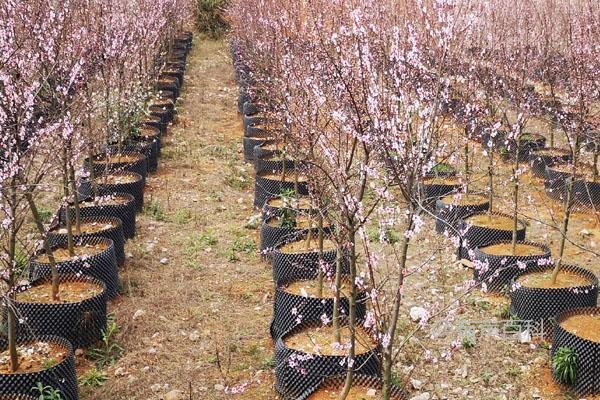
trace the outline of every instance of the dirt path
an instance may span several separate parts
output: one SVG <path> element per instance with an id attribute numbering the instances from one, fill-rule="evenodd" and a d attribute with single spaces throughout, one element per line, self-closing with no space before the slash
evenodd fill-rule
<path id="1" fill-rule="evenodd" d="M 158 172 L 149 178 L 146 193 L 146 210 L 138 219 L 138 237 L 127 244 L 127 268 L 121 272 L 125 295 L 109 308 L 121 330 L 117 337 L 125 350 L 121 358 L 106 371 L 110 379 L 100 388 L 82 387 L 82 399 L 159 399 L 172 390 L 182 390 L 188 400 L 190 383 L 194 399 L 210 399 L 230 398 L 223 386 L 249 383 L 246 393 L 257 399 L 275 398 L 271 390 L 272 347 L 268 334 L 271 311 L 272 278 L 269 266 L 260 260 L 256 250 L 258 240 L 255 229 L 245 229 L 245 223 L 252 214 L 252 167 L 241 162 L 241 119 L 236 113 L 237 94 L 228 49 L 223 42 L 197 40 L 190 56 L 179 111 L 178 123 L 172 127 L 166 139 Z"/>

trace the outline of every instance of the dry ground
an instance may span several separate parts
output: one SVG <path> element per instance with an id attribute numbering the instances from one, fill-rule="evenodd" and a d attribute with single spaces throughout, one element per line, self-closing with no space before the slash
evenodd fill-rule
<path id="1" fill-rule="evenodd" d="M 127 244 L 128 262 L 122 273 L 125 294 L 109 308 L 121 330 L 117 337 L 125 350 L 123 356 L 106 371 L 110 379 L 100 388 L 82 387 L 82 400 L 103 399 L 126 400 L 159 399 L 172 390 L 184 391 L 186 399 L 274 399 L 272 365 L 273 347 L 268 335 L 273 291 L 270 268 L 257 254 L 258 231 L 244 225 L 256 213 L 252 208 L 253 183 L 251 166 L 242 162 L 242 125 L 236 110 L 237 95 L 227 46 L 221 42 L 197 40 L 191 55 L 179 111 L 179 120 L 167 137 L 158 173 L 149 178 L 146 194 L 146 211 L 138 220 L 138 237 Z M 426 391 L 434 398 L 467 399 L 530 399 L 538 392 L 543 399 L 565 399 L 547 380 L 547 350 L 537 345 L 519 344 L 489 337 L 478 338 L 474 348 L 458 350 L 450 361 L 431 362 L 423 356 L 423 349 L 433 349 L 435 356 L 448 348 L 448 338 L 433 339 L 426 330 L 409 342 L 398 363 L 399 381 L 420 380 L 423 386 L 413 394 Z M 402 334 L 414 326 L 407 316 L 411 306 L 443 299 L 453 286 L 469 277 L 468 272 L 453 267 L 450 241 L 439 249 L 439 237 L 433 235 L 433 221 L 416 240 L 420 250 L 436 249 L 436 264 L 442 269 L 433 277 L 426 270 L 411 277 L 406 288 L 408 296 L 403 309 Z M 498 319 L 505 300 L 474 293 L 464 303 L 462 319 Z M 541 184 L 527 177 L 524 193 L 533 196 L 537 206 L 526 206 L 523 213 L 548 220 L 561 209 L 544 197 Z M 572 238 L 589 246 L 600 239 L 594 218 L 584 214 L 576 216 Z M 531 222 L 527 236 L 548 243 L 557 251 L 558 235 L 543 225 Z M 503 165 L 497 185 L 502 198 L 497 209 L 507 209 L 509 166 Z M 568 251 L 573 260 L 600 273 L 597 259 L 570 246 Z M 227 386 L 248 385 L 243 395 L 227 394 Z M 80 358 L 80 370 L 84 371 L 89 365 Z"/>

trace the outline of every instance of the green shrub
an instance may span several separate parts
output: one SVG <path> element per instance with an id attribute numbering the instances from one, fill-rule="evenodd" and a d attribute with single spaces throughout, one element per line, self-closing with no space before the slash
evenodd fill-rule
<path id="1" fill-rule="evenodd" d="M 216 39 L 221 37 L 227 29 L 228 25 L 224 18 L 224 11 L 228 4 L 228 0 L 197 0 L 196 11 L 198 27 L 199 31 L 208 35 L 211 37 Z"/>
<path id="2" fill-rule="evenodd" d="M 567 385 L 571 385 L 575 383 L 577 370 L 577 355 L 574 349 L 567 347 L 560 347 L 555 353 L 552 361 L 552 365 L 555 375 L 560 382 Z"/>

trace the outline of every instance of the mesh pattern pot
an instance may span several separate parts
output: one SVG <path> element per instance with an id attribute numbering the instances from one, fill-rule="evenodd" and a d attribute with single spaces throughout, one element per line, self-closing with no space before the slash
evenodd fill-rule
<path id="1" fill-rule="evenodd" d="M 254 148 L 261 145 L 267 141 L 273 140 L 273 138 L 266 136 L 243 136 L 243 145 L 244 161 L 249 162 L 254 162 Z"/>
<path id="2" fill-rule="evenodd" d="M 60 336 L 66 339 L 76 348 L 82 348 L 93 344 L 102 339 L 102 331 L 106 329 L 107 313 L 107 297 L 105 284 L 97 279 L 88 276 L 63 275 L 59 276 L 61 284 L 68 282 L 83 282 L 95 284 L 102 288 L 101 292 L 93 297 L 81 301 L 68 303 L 31 303 L 14 300 L 12 302 L 17 318 L 21 321 L 17 329 L 19 335 L 35 337 L 46 335 Z M 50 278 L 44 278 L 30 283 L 32 287 L 48 282 Z M 26 291 L 28 287 L 24 286 L 17 289 L 19 293 Z"/>
<path id="3" fill-rule="evenodd" d="M 148 140 L 144 138 L 139 137 L 132 140 L 132 144 L 123 147 L 127 150 L 136 151 L 142 153 L 146 156 L 147 162 L 148 172 L 155 172 L 158 167 L 159 146 L 160 144 L 159 140 L 153 139 Z"/>
<path id="4" fill-rule="evenodd" d="M 313 279 L 317 276 L 319 265 L 319 254 L 317 251 L 300 253 L 282 253 L 279 249 L 275 249 L 272 254 L 273 281 L 277 287 L 288 282 Z M 334 250 L 324 251 L 323 256 L 323 261 L 335 269 L 337 252 L 334 248 Z M 347 257 L 343 253 L 342 260 L 342 274 L 349 274 L 349 265 Z"/>
<path id="5" fill-rule="evenodd" d="M 591 271 L 571 265 L 562 265 L 561 271 L 573 273 L 588 279 L 590 284 L 566 288 L 535 288 L 523 286 L 517 283 L 517 278 L 523 274 L 516 276 L 511 283 L 511 293 L 510 291 L 511 304 L 510 309 L 512 314 L 516 315 L 522 320 L 543 320 L 546 324 L 561 314 L 573 308 L 588 307 L 594 307 L 597 305 L 598 291 L 598 279 Z M 545 272 L 552 273 L 553 267 L 549 266 L 539 266 L 528 269 L 528 272 Z"/>
<path id="6" fill-rule="evenodd" d="M 124 243 L 125 241 L 121 219 L 114 217 L 100 216 L 98 217 L 90 217 L 82 218 L 80 223 L 93 223 L 103 225 L 112 225 L 112 227 L 93 233 L 85 233 L 78 235 L 73 232 L 73 238 L 74 242 L 97 237 L 111 239 L 114 245 L 117 261 L 119 265 L 123 265 L 125 260 Z M 48 239 L 51 246 L 67 246 L 67 234 L 58 232 L 61 227 L 54 225 L 48 233 Z"/>
<path id="7" fill-rule="evenodd" d="M 268 119 L 263 116 L 259 115 L 244 115 L 243 118 L 243 127 L 245 135 L 250 133 L 247 130 L 249 126 L 255 126 L 260 125 L 266 122 L 267 120 Z"/>
<path id="8" fill-rule="evenodd" d="M 283 210 L 288 208 L 276 206 L 269 204 L 270 200 L 279 198 L 281 197 L 277 196 L 266 200 L 262 209 L 262 213 L 263 221 L 267 220 L 274 216 L 278 217 L 282 215 Z M 297 215 L 308 215 L 312 213 L 318 216 L 318 210 L 316 209 L 305 208 L 299 207 L 301 208 L 293 208 Z M 300 198 L 307 198 L 304 196 Z"/>
<path id="9" fill-rule="evenodd" d="M 163 106 L 157 105 L 149 105 L 148 110 L 149 114 L 161 118 L 161 123 L 168 125 L 168 123 L 172 122 L 174 118 L 174 113 L 173 109 L 169 109 Z M 167 101 L 171 101 L 170 99 Z"/>
<path id="10" fill-rule="evenodd" d="M 63 338 L 52 336 L 46 336 L 33 339 L 24 339 L 19 341 L 19 344 L 27 344 L 42 341 L 58 345 L 66 350 L 68 354 L 66 358 L 59 363 L 49 368 L 42 371 L 28 373 L 10 374 L 0 374 L 0 394 L 24 394 L 33 396 L 37 398 L 36 394 L 40 395 L 33 389 L 39 382 L 47 386 L 60 390 L 63 400 L 78 400 L 78 384 L 75 369 L 75 363 L 72 345 L 68 341 Z M 5 351 L 7 348 L 7 343 L 5 339 L 0 342 L 0 351 Z"/>
<path id="11" fill-rule="evenodd" d="M 119 218 L 122 222 L 125 239 L 134 238 L 136 230 L 136 207 L 135 198 L 130 193 L 115 193 L 111 197 L 118 197 L 126 200 L 121 204 L 108 204 L 88 205 L 80 208 L 80 217 L 95 217 L 106 216 Z M 59 220 L 62 225 L 66 224 L 66 216 L 64 205 L 59 211 Z M 69 206 L 71 221 L 75 222 L 75 210 L 74 206 Z M 82 204 L 88 204 L 93 203 L 93 198 L 89 198 L 79 203 Z"/>
<path id="12" fill-rule="evenodd" d="M 320 389 L 326 389 L 334 391 L 341 390 L 345 384 L 346 374 L 323 378 L 320 384 L 315 387 L 308 390 L 300 395 L 296 400 L 308 400 L 310 396 Z M 373 400 L 378 399 L 377 395 L 380 395 L 383 387 L 383 381 L 379 378 L 371 376 L 359 374 L 353 374 L 353 385 L 358 386 L 375 389 L 377 393 Z M 408 396 L 404 390 L 394 385 L 391 386 L 390 400 L 404 400 L 408 399 Z"/>
<path id="13" fill-rule="evenodd" d="M 524 162 L 529 161 L 531 152 L 536 150 L 543 149 L 546 143 L 546 139 L 544 136 L 537 134 L 531 134 L 531 137 L 527 139 L 520 139 L 519 156 L 519 161 Z M 512 139 L 507 141 L 506 150 L 501 152 L 501 154 L 505 160 L 514 159 L 516 154 L 516 139 Z"/>
<path id="14" fill-rule="evenodd" d="M 167 130 L 166 124 L 162 123 L 162 119 L 159 117 L 154 116 L 150 115 L 146 115 L 142 120 L 141 127 L 147 126 L 148 127 L 158 128 L 162 136 L 166 134 L 166 128 Z"/>
<path id="15" fill-rule="evenodd" d="M 558 323 L 553 332 L 552 358 L 560 347 L 567 347 L 573 349 L 577 355 L 577 359 L 576 376 L 574 385 L 570 388 L 580 395 L 596 394 L 600 394 L 600 343 L 594 342 L 580 337 L 562 327 L 561 323 L 570 317 L 576 315 L 586 314 L 600 316 L 600 308 L 578 308 L 566 312 L 560 315 L 557 321 Z M 554 379 L 558 382 L 558 378 L 553 370 Z"/>
<path id="16" fill-rule="evenodd" d="M 459 233 L 460 242 L 458 250 L 458 256 L 463 259 L 471 260 L 470 252 L 479 247 L 483 247 L 494 242 L 512 240 L 512 230 L 505 230 L 473 225 L 469 225 L 467 218 L 474 215 L 489 214 L 493 216 L 507 217 L 512 219 L 513 217 L 507 214 L 494 212 L 490 213 L 481 212 L 477 212 L 466 217 L 458 221 L 457 226 Z M 525 240 L 525 233 L 526 231 L 525 224 L 519 220 L 520 227 L 517 231 L 517 240 L 521 241 Z"/>
<path id="17" fill-rule="evenodd" d="M 598 209 L 600 206 L 600 182 L 594 182 L 583 180 L 576 180 L 574 183 L 574 198 L 577 203 L 581 206 L 588 208 Z"/>
<path id="18" fill-rule="evenodd" d="M 457 224 L 460 220 L 469 215 L 478 212 L 484 212 L 489 210 L 489 201 L 486 201 L 480 204 L 468 205 L 463 205 L 449 204 L 442 201 L 442 199 L 436 200 L 435 222 L 436 232 L 439 233 L 443 233 L 448 230 L 451 235 L 456 235 Z"/>
<path id="19" fill-rule="evenodd" d="M 243 104 L 242 111 L 243 115 L 246 115 L 251 116 L 257 114 L 261 111 L 262 107 L 262 105 L 258 103 L 246 102 Z"/>
<path id="20" fill-rule="evenodd" d="M 57 262 L 56 266 L 59 273 L 76 275 L 83 274 L 90 276 L 104 282 L 108 298 L 111 299 L 117 296 L 120 288 L 120 284 L 116 254 L 112 240 L 104 238 L 88 238 L 76 243 L 77 246 L 90 245 L 100 245 L 108 246 L 102 251 L 89 257 L 80 257 L 69 261 Z M 35 257 L 29 261 L 30 275 L 30 280 L 34 281 L 51 275 L 50 263 L 38 262 Z M 41 251 L 38 255 L 45 254 Z"/>
<path id="21" fill-rule="evenodd" d="M 568 182 L 569 177 L 574 175 L 571 173 L 559 171 L 551 167 L 547 167 L 545 173 L 545 178 L 544 182 L 546 194 L 551 198 L 556 200 L 565 201 L 567 196 Z"/>
<path id="22" fill-rule="evenodd" d="M 144 181 L 141 175 L 131 172 L 120 172 L 111 174 L 117 176 L 124 176 L 132 177 L 135 181 L 123 183 L 105 183 L 102 176 L 98 176 L 96 179 L 97 183 L 98 191 L 100 195 L 110 195 L 116 193 L 127 193 L 134 196 L 136 205 L 136 209 L 139 213 L 143 210 L 144 198 Z"/>
<path id="23" fill-rule="evenodd" d="M 107 172 L 111 174 L 117 172 L 135 172 L 141 176 L 145 185 L 145 179 L 148 169 L 147 162 L 147 158 L 141 153 L 133 151 L 122 151 L 120 155 L 131 157 L 136 159 L 136 161 L 128 162 L 121 162 L 105 164 L 94 163 L 94 172 L 96 177 Z M 115 154 L 117 151 L 110 149 L 107 154 Z M 86 158 L 86 164 L 89 169 L 89 160 Z M 105 155 L 98 155 L 97 158 L 102 159 Z"/>
<path id="24" fill-rule="evenodd" d="M 261 253 L 268 255 L 277 247 L 301 237 L 306 236 L 308 229 L 304 228 L 272 226 L 268 223 L 272 218 L 264 221 L 261 226 L 261 236 L 260 249 Z M 326 235 L 331 233 L 331 227 L 326 225 L 323 229 L 324 234 Z M 313 227 L 312 232 L 316 238 L 318 229 Z"/>
<path id="25" fill-rule="evenodd" d="M 324 377 L 339 375 L 346 372 L 345 356 L 326 356 L 314 355 L 309 359 L 303 359 L 310 355 L 306 353 L 288 348 L 285 344 L 285 338 L 309 327 L 316 327 L 323 324 L 319 323 L 303 323 L 292 329 L 277 340 L 275 347 L 275 388 L 285 398 L 295 398 L 320 384 Z M 378 376 L 380 372 L 380 348 L 375 348 L 365 353 L 356 355 L 354 360 L 355 372 L 370 376 Z"/>
<path id="26" fill-rule="evenodd" d="M 181 68 L 174 67 L 170 67 L 164 70 L 163 69 L 162 75 L 170 77 L 174 77 L 177 78 L 178 83 L 180 87 L 182 87 L 184 82 L 184 70 Z"/>
<path id="27" fill-rule="evenodd" d="M 277 286 L 274 297 L 274 305 L 273 318 L 270 327 L 270 332 L 273 339 L 277 338 L 297 325 L 298 323 L 297 315 L 302 315 L 301 322 L 316 322 L 321 321 L 321 317 L 325 315 L 331 320 L 333 316 L 334 302 L 334 298 L 325 298 L 307 297 L 291 293 L 285 290 L 285 284 Z M 357 320 L 362 320 L 366 313 L 366 304 L 368 296 L 365 292 L 360 292 L 357 296 L 356 310 Z M 347 298 L 341 296 L 340 301 L 340 312 L 341 316 L 347 316 L 349 312 L 349 302 Z M 327 279 L 324 279 L 324 285 L 326 291 L 327 289 Z"/>
<path id="28" fill-rule="evenodd" d="M 173 93 L 173 96 L 172 100 L 175 102 L 180 95 L 178 82 L 177 79 L 169 76 L 163 76 L 157 81 L 156 88 L 159 91 L 169 91 Z"/>
<path id="29" fill-rule="evenodd" d="M 422 188 L 424 196 L 424 202 L 426 207 L 430 209 L 435 207 L 436 201 L 441 198 L 452 193 L 457 193 L 461 189 L 462 185 L 458 184 L 451 184 L 441 183 L 429 184 L 425 182 L 422 182 Z"/>
<path id="30" fill-rule="evenodd" d="M 494 255 L 485 253 L 478 247 L 474 249 L 473 262 L 474 260 L 473 279 L 486 285 L 487 289 L 492 292 L 502 292 L 508 289 L 513 278 L 522 271 L 528 272 L 533 268 L 539 265 L 547 265 L 551 257 L 550 249 L 547 246 L 532 242 L 518 242 L 518 244 L 534 246 L 543 250 L 542 254 L 525 256 L 513 255 Z M 493 244 L 511 244 L 507 241 L 493 242 Z"/>
<path id="31" fill-rule="evenodd" d="M 570 152 L 567 150 L 556 148 L 543 148 L 541 149 L 532 149 L 529 155 L 529 159 L 533 175 L 539 178 L 544 178 L 546 169 L 546 167 L 551 167 L 555 165 L 560 165 L 569 163 L 572 159 Z M 550 150 L 561 154 L 547 154 Z"/>
<path id="32" fill-rule="evenodd" d="M 295 181 L 287 181 L 275 180 L 263 175 L 263 173 L 257 173 L 255 179 L 255 188 L 254 207 L 261 210 L 267 199 L 275 196 L 279 196 L 284 190 L 295 190 Z M 303 195 L 308 195 L 308 186 L 307 182 L 300 181 L 298 184 L 298 194 Z M 294 170 L 289 171 L 289 176 L 293 176 Z"/>
<path id="33" fill-rule="evenodd" d="M 161 132 L 159 128 L 152 126 L 141 125 L 139 129 L 139 133 L 138 136 L 134 137 L 134 141 L 139 142 L 150 142 L 156 145 L 156 157 L 159 158 L 161 154 Z M 150 170 L 150 164 L 149 167 Z"/>

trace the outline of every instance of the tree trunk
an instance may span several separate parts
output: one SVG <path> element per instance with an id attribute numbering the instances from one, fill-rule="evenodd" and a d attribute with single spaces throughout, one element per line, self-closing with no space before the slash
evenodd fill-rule
<path id="1" fill-rule="evenodd" d="M 51 271 L 52 293 L 52 298 L 55 300 L 59 300 L 59 276 L 54 255 L 47 237 L 47 234 L 41 221 L 39 213 L 31 192 L 27 192 L 25 196 L 31 211 L 36 226 L 42 238 L 44 250 L 48 257 Z"/>
<path id="2" fill-rule="evenodd" d="M 334 304 L 333 311 L 332 320 L 334 331 L 335 341 L 339 343 L 341 342 L 340 331 L 340 313 L 341 289 L 340 291 L 342 280 L 342 259 L 343 255 L 341 246 L 338 245 L 336 249 L 336 259 L 335 282 Z"/>
<path id="3" fill-rule="evenodd" d="M 493 149 L 489 149 L 488 172 L 488 188 L 489 194 L 488 192 L 489 211 L 492 212 L 493 210 L 493 204 L 494 194 L 493 183 L 494 181 L 493 176 L 494 174 L 493 169 L 494 165 L 493 158 Z"/>
<path id="4" fill-rule="evenodd" d="M 512 255 L 515 255 L 516 251 L 517 242 L 518 222 L 518 210 L 519 188 L 520 184 L 519 179 L 519 173 L 520 133 L 517 136 L 517 142 L 515 156 L 515 163 L 513 169 L 513 182 L 514 186 L 513 191 L 513 220 L 512 239 L 512 243 L 511 247 Z"/>
<path id="5" fill-rule="evenodd" d="M 322 266 L 322 264 L 324 261 L 323 255 L 324 251 L 324 243 L 323 220 L 323 216 L 319 211 L 318 224 L 318 239 L 319 259 L 318 266 L 319 264 L 317 279 L 317 298 L 323 298 L 323 290 L 324 272 Z"/>
<path id="6" fill-rule="evenodd" d="M 65 214 L 66 225 L 67 233 L 67 245 L 70 257 L 73 257 L 75 255 L 74 248 L 72 227 L 72 223 L 70 213 L 68 209 L 69 205 L 69 175 L 67 165 L 67 153 L 66 148 L 63 152 L 64 159 L 63 162 L 63 194 L 65 199 L 65 203 L 67 210 Z"/>
<path id="7" fill-rule="evenodd" d="M 350 270 L 349 280 L 351 291 L 350 289 L 349 307 L 348 326 L 350 334 L 350 346 L 347 357 L 348 365 L 344 387 L 337 400 L 345 400 L 352 386 L 354 372 L 354 368 L 356 333 L 356 304 L 357 286 L 355 282 L 357 272 L 356 235 L 355 231 L 351 231 L 349 234 L 350 256 L 349 254 Z M 351 218 L 347 218 L 349 227 L 353 227 L 354 224 Z"/>
<path id="8" fill-rule="evenodd" d="M 14 297 L 14 292 L 12 292 L 5 300 L 5 307 L 7 307 L 8 313 L 8 347 L 10 360 L 11 372 L 16 372 L 19 368 L 19 362 L 17 350 L 16 335 L 17 337 L 16 317 L 11 302 Z M 8 285 L 11 292 L 15 285 L 14 267 L 16 255 L 17 229 L 13 222 L 11 225 L 8 254 L 9 276 L 9 280 Z M 15 180 L 13 178 L 11 186 L 11 211 L 12 215 L 16 215 L 16 206 L 17 200 Z"/>
<path id="9" fill-rule="evenodd" d="M 468 134 L 466 134 L 465 137 L 464 156 L 465 160 L 464 164 L 465 170 L 465 193 L 469 194 L 469 173 L 470 175 L 469 166 L 469 143 Z M 465 128 L 466 132 L 467 128 Z"/>
<path id="10" fill-rule="evenodd" d="M 404 276 L 404 270 L 406 267 L 407 256 L 410 238 L 403 234 L 403 238 L 401 244 L 399 266 L 398 264 L 399 274 L 398 282 L 390 323 L 386 335 L 386 342 L 383 349 L 383 377 L 382 400 L 389 400 L 391 395 L 393 359 L 393 347 L 402 298 L 402 291 Z M 412 226 L 413 215 L 411 211 L 407 217 L 406 230 L 410 230 Z"/>
<path id="11" fill-rule="evenodd" d="M 76 227 L 76 232 L 79 236 L 81 233 L 81 213 L 79 201 L 79 194 L 77 190 L 75 177 L 75 173 L 74 169 L 71 164 L 69 167 L 69 172 L 71 184 L 71 189 L 74 196 L 74 203 Z M 67 203 L 66 213 L 70 213 L 69 207 Z"/>
<path id="12" fill-rule="evenodd" d="M 573 200 L 574 182 L 574 176 L 568 178 L 569 182 L 567 190 L 567 199 L 565 205 L 561 229 L 561 236 L 559 248 L 559 252 L 554 269 L 552 275 L 552 284 L 555 285 L 562 265 L 562 260 L 564 253 L 569 223 Z"/>

